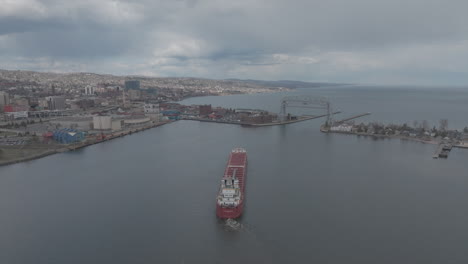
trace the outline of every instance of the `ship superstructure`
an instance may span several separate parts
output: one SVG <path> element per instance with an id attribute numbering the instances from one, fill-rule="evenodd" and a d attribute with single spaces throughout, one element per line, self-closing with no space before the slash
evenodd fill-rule
<path id="1" fill-rule="evenodd" d="M 235 148 L 230 154 L 227 166 L 225 170 L 224 175 L 221 181 L 221 184 L 217 198 L 216 212 L 218 217 L 225 219 L 230 218 L 237 218 L 242 214 L 245 197 L 245 182 L 247 166 L 247 154 L 245 149 L 241 148 Z"/>

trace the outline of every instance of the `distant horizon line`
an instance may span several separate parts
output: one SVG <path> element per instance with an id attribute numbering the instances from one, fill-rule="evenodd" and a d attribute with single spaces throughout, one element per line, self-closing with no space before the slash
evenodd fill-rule
<path id="1" fill-rule="evenodd" d="M 440 87 L 444 86 L 455 87 L 464 87 L 468 88 L 468 84 L 422 84 L 395 83 L 387 84 L 381 83 L 351 82 L 322 81 L 293 80 L 289 79 L 272 79 L 268 80 L 268 79 L 236 78 L 220 78 L 204 77 L 182 76 L 155 76 L 140 74 L 127 74 L 129 75 L 112 73 L 94 72 L 66 71 L 59 71 L 49 70 L 45 71 L 39 70 L 17 69 L 10 69 L 0 68 L 0 71 L 7 71 L 11 72 L 16 71 L 21 72 L 46 73 L 62 75 L 81 74 L 92 74 L 97 75 L 118 77 L 131 78 L 169 78 L 192 79 L 212 80 L 223 81 L 229 81 L 231 80 L 247 82 L 291 82 L 307 84 L 323 84 L 337 86 L 337 85 L 350 86 L 354 86 L 358 85 L 367 86 L 397 86 L 420 87 L 422 86 L 427 87 Z"/>

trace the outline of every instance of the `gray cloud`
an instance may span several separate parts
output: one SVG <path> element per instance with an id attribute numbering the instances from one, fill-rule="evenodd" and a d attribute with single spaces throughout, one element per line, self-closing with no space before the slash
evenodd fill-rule
<path id="1" fill-rule="evenodd" d="M 460 74 L 468 71 L 468 18 L 465 13 L 468 8 L 468 0 L 395 0 L 391 1 L 375 0 L 333 0 L 325 1 L 301 0 L 291 1 L 281 0 L 235 1 L 213 0 L 158 0 L 126 1 L 104 0 L 65 1 L 51 0 L 17 0 L 3 2 L 0 15 L 0 67 L 71 71 L 78 69 L 119 74 L 145 74 L 159 76 L 193 76 L 223 78 L 289 79 L 356 82 L 429 83 L 441 82 L 468 83 L 468 78 Z"/>

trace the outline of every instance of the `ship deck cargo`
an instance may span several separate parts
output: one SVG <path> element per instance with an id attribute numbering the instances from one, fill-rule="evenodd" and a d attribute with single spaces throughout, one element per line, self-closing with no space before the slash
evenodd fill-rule
<path id="1" fill-rule="evenodd" d="M 226 219 L 231 219 L 240 217 L 242 213 L 245 199 L 245 185 L 247 165 L 247 154 L 245 149 L 239 148 L 235 148 L 230 154 L 221 184 L 217 198 L 216 210 L 216 214 L 219 218 Z"/>

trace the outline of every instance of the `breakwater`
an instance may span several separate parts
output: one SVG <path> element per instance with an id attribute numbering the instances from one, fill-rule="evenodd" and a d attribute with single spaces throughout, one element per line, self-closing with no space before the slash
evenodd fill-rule
<path id="1" fill-rule="evenodd" d="M 231 124 L 244 126 L 255 127 L 273 126 L 280 125 L 292 124 L 294 123 L 301 122 L 314 119 L 322 118 L 328 116 L 325 114 L 323 115 L 319 115 L 315 116 L 307 115 L 296 117 L 295 119 L 280 121 L 281 120 L 271 122 L 263 123 L 255 123 L 236 121 L 222 120 L 218 120 L 203 118 L 185 118 L 182 120 L 187 120 L 203 122 L 217 123 L 224 124 Z M 338 111 L 333 113 L 334 114 L 338 114 L 342 112 Z"/>

